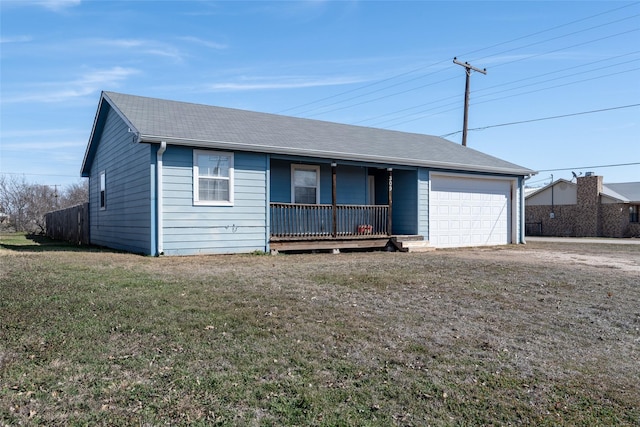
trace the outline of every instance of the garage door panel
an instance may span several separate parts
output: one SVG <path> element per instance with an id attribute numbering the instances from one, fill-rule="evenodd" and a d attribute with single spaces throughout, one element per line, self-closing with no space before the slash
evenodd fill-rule
<path id="1" fill-rule="evenodd" d="M 509 242 L 511 219 L 510 199 L 511 181 L 503 180 L 464 177 L 442 176 L 435 175 L 431 179 L 431 188 L 429 212 L 431 226 L 429 240 L 434 247 L 449 247 L 505 244 Z"/>

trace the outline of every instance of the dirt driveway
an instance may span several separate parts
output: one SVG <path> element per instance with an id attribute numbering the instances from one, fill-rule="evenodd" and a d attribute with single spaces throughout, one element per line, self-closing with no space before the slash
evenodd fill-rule
<path id="1" fill-rule="evenodd" d="M 559 240 L 555 241 L 531 240 L 524 246 L 507 246 L 503 248 L 475 248 L 469 251 L 469 255 L 477 259 L 501 259 L 530 264 L 581 265 L 592 267 L 616 269 L 628 272 L 640 274 L 640 240 L 634 248 L 607 243 L 596 243 L 582 240 L 570 241 Z M 465 256 L 464 251 L 458 250 L 460 256 Z"/>

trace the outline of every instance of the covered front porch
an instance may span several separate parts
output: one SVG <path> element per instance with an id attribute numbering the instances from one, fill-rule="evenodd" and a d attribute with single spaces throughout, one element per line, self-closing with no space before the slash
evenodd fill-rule
<path id="1" fill-rule="evenodd" d="M 402 242 L 423 240 L 422 236 L 406 236 L 406 231 L 399 238 L 397 231 L 403 226 L 394 227 L 394 194 L 394 169 L 390 167 L 372 167 L 367 165 L 306 162 L 294 161 L 287 159 L 271 159 L 271 200 L 269 208 L 270 227 L 269 244 L 271 251 L 306 250 L 326 250 L 382 248 Z M 407 175 L 407 171 L 402 171 L 400 175 Z M 409 234 L 416 234 L 411 229 Z M 408 172 L 415 177 L 416 173 Z"/>

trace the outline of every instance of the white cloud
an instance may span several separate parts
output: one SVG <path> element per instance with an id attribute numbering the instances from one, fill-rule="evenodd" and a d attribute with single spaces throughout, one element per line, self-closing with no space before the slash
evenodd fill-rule
<path id="1" fill-rule="evenodd" d="M 207 85 L 207 90 L 218 91 L 237 91 L 260 90 L 285 89 L 290 89 L 314 87 L 342 85 L 360 83 L 367 80 L 360 78 L 332 78 L 310 79 L 298 77 L 281 77 L 276 80 L 268 81 L 260 78 L 254 79 L 248 79 L 244 82 L 215 83 Z"/>
<path id="2" fill-rule="evenodd" d="M 49 138 L 49 139 L 53 136 L 59 135 L 80 134 L 78 133 L 84 134 L 84 130 L 82 131 L 77 129 L 53 128 L 49 128 L 47 129 L 29 129 L 11 130 L 3 129 L 2 134 L 2 138 L 11 138 L 16 139 L 33 138 L 37 137 L 38 138 L 45 136 Z"/>
<path id="3" fill-rule="evenodd" d="M 152 40 L 136 39 L 93 39 L 95 40 L 88 40 L 105 47 L 109 47 L 119 49 L 136 49 L 136 54 L 145 54 L 149 55 L 167 57 L 179 62 L 183 60 L 184 54 L 174 47 L 168 44 Z"/>
<path id="4" fill-rule="evenodd" d="M 189 36 L 182 37 L 178 37 L 178 39 L 184 41 L 189 42 L 211 48 L 219 50 L 225 49 L 229 46 L 223 44 L 206 40 L 201 39 L 197 37 Z"/>
<path id="5" fill-rule="evenodd" d="M 173 59 L 177 61 L 182 61 L 183 57 L 182 53 L 175 49 L 166 49 L 159 48 L 155 49 L 146 49 L 142 52 L 149 55 L 160 56 L 169 58 Z"/>
<path id="6" fill-rule="evenodd" d="M 24 152 L 24 150 L 30 150 L 42 152 L 43 151 L 52 151 L 69 148 L 77 148 L 86 146 L 86 142 L 80 140 L 72 142 L 70 141 L 57 141 L 45 140 L 47 141 L 39 140 L 41 141 L 19 142 L 9 142 L 3 141 L 2 150 L 8 152 L 12 151 L 19 152 Z"/>
<path id="7" fill-rule="evenodd" d="M 32 41 L 34 39 L 30 36 L 15 36 L 11 37 L 0 37 L 0 44 L 11 43 L 24 43 Z"/>
<path id="8" fill-rule="evenodd" d="M 134 39 L 101 39 L 96 42 L 103 45 L 121 48 L 131 48 L 143 46 L 146 42 L 144 40 Z"/>
<path id="9" fill-rule="evenodd" d="M 35 2 L 35 4 L 39 5 L 51 10 L 55 11 L 59 11 L 69 7 L 79 6 L 81 4 L 81 0 L 40 0 Z"/>
<path id="10" fill-rule="evenodd" d="M 18 95 L 13 97 L 9 96 L 4 96 L 2 102 L 7 103 L 36 102 L 61 102 L 76 98 L 93 94 L 105 88 L 116 86 L 121 82 L 131 76 L 139 73 L 139 69 L 125 68 L 116 66 L 109 69 L 90 71 L 76 79 L 68 82 L 44 83 L 44 89 L 25 94 Z"/>

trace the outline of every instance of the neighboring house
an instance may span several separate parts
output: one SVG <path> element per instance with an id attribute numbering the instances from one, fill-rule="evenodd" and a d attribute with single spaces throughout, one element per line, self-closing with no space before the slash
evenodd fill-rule
<path id="1" fill-rule="evenodd" d="M 94 244 L 150 255 L 175 255 L 325 248 L 381 247 L 398 235 L 401 248 L 405 239 L 428 240 L 433 248 L 518 243 L 524 242 L 524 183 L 531 170 L 436 137 L 232 109 L 105 92 L 101 96 L 81 171 L 83 177 L 90 177 L 90 240 Z"/>
<path id="2" fill-rule="evenodd" d="M 576 183 L 562 179 L 553 182 L 526 196 L 526 209 L 527 235 L 556 236 L 597 237 L 640 237 L 640 225 L 638 213 L 640 209 L 640 182 L 603 184 L 603 177 L 588 173 L 585 177 L 577 177 Z"/>

